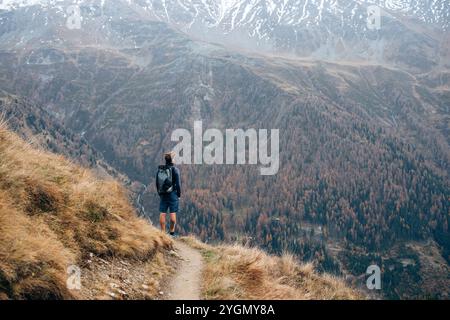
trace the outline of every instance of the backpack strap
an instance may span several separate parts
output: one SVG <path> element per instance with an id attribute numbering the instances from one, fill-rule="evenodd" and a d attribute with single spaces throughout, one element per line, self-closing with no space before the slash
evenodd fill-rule
<path id="1" fill-rule="evenodd" d="M 174 186 L 174 168 L 175 168 L 174 166 L 170 166 L 171 180 L 173 188 Z"/>

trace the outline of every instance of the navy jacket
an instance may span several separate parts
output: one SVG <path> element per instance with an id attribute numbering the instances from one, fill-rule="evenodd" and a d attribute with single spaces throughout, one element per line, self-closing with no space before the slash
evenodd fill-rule
<path id="1" fill-rule="evenodd" d="M 174 190 L 171 192 L 176 192 L 177 196 L 180 197 L 181 197 L 181 177 L 180 170 L 171 163 L 170 164 L 166 164 L 166 167 L 170 167 L 172 171 L 172 179 Z M 156 187 L 157 193 L 159 189 L 158 182 L 157 173 L 156 176 Z"/>

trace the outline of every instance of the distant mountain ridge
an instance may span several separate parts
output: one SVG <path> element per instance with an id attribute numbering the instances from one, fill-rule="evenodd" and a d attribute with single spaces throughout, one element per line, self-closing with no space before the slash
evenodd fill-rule
<path id="1" fill-rule="evenodd" d="M 355 1 L 333 0 L 200 0 L 124 0 L 129 4 L 134 4 L 146 10 L 152 10 L 161 20 L 184 21 L 190 25 L 196 23 L 196 19 L 203 22 L 208 27 L 224 26 L 225 30 L 230 31 L 242 25 L 252 23 L 257 24 L 258 17 L 264 16 L 264 21 L 269 17 L 281 24 L 292 25 L 319 23 L 330 13 L 337 15 L 354 17 L 361 13 L 360 9 L 372 5 L 376 5 L 385 10 L 394 13 L 398 13 L 418 19 L 424 22 L 437 25 L 445 30 L 449 27 L 450 7 L 445 0 L 422 1 L 418 0 L 359 0 Z M 3 0 L 0 4 L 0 10 L 13 10 L 18 8 L 37 5 L 47 8 L 68 4 L 67 0 Z M 80 5 L 92 5 L 99 4 L 103 7 L 109 0 L 83 0 L 76 3 Z M 184 20 L 179 18 L 184 16 Z"/>
<path id="2" fill-rule="evenodd" d="M 342 60 L 366 60 L 397 65 L 416 71 L 424 72 L 443 64 L 448 66 L 448 58 L 439 58 L 449 50 L 449 37 L 445 35 L 450 23 L 450 6 L 446 0 L 425 1 L 411 0 L 378 0 L 356 1 L 330 0 L 174 0 L 121 0 L 117 1 L 97 0 L 84 0 L 77 2 L 83 19 L 82 23 L 88 25 L 89 21 L 95 19 L 104 27 L 115 17 L 138 16 L 143 20 L 163 21 L 197 38 L 252 50 L 274 53 L 293 54 L 298 56 L 337 61 Z M 29 1 L 6 1 L 0 7 L 6 10 L 15 10 L 31 7 L 39 8 L 68 17 L 67 8 L 74 3 L 66 0 L 31 0 Z M 381 7 L 380 30 L 372 30 L 367 24 L 368 8 L 371 4 Z M 39 18 L 37 11 L 33 18 Z M 0 25 L 5 21 L 0 20 Z"/>

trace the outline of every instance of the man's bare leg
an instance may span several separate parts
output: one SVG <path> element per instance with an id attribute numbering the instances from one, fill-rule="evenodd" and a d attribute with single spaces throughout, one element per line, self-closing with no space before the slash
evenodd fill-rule
<path id="1" fill-rule="evenodd" d="M 176 213 L 171 213 L 170 216 L 170 232 L 172 235 L 175 231 L 176 223 L 177 222 L 176 217 Z"/>
<path id="2" fill-rule="evenodd" d="M 161 229 L 164 233 L 166 230 L 166 213 L 160 213 L 160 223 Z"/>

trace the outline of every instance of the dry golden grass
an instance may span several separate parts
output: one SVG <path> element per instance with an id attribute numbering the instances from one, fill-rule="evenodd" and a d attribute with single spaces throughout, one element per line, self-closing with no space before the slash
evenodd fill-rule
<path id="1" fill-rule="evenodd" d="M 125 191 L 117 182 L 110 180 L 100 180 L 90 171 L 75 165 L 61 156 L 57 156 L 34 148 L 9 131 L 4 123 L 0 124 L 0 298 L 23 299 L 71 299 L 79 296 L 66 288 L 67 267 L 78 263 L 92 253 L 99 257 L 115 257 L 132 260 L 149 261 L 159 250 L 170 248 L 172 244 L 171 240 L 144 221 L 136 216 Z"/>
<path id="2" fill-rule="evenodd" d="M 363 295 L 355 290 L 350 288 L 341 280 L 332 276 L 314 272 L 312 264 L 300 264 L 290 255 L 285 255 L 281 257 L 271 256 L 256 248 L 248 248 L 238 245 L 213 247 L 200 242 L 194 238 L 189 237 L 181 239 L 202 252 L 205 262 L 205 269 L 203 273 L 202 291 L 205 299 L 231 300 L 240 299 L 266 299 L 285 300 L 315 299 L 319 300 L 338 299 L 364 299 Z"/>

